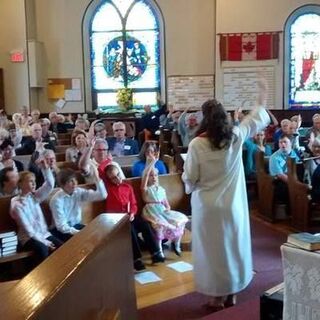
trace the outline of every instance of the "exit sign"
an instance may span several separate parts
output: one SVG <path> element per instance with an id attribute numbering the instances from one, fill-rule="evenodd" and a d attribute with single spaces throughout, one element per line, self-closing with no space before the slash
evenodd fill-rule
<path id="1" fill-rule="evenodd" d="M 10 61 L 13 62 L 24 62 L 24 54 L 23 50 L 15 51 L 10 52 Z"/>

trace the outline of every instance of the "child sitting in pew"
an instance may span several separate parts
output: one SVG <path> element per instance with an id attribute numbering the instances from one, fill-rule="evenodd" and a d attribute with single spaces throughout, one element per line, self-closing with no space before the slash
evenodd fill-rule
<path id="1" fill-rule="evenodd" d="M 64 242 L 71 238 L 75 234 L 79 232 L 84 226 L 81 222 L 82 220 L 81 203 L 87 201 L 96 201 L 103 200 L 108 196 L 103 182 L 100 178 L 96 169 L 94 171 L 94 177 L 96 188 L 96 190 L 88 190 L 83 188 L 77 187 L 77 181 L 75 173 L 72 169 L 64 169 L 59 172 L 57 177 L 60 188 L 55 194 L 50 201 L 50 207 L 53 218 L 53 229 L 51 230 L 52 234 L 62 241 Z"/>
<path id="2" fill-rule="evenodd" d="M 106 212 L 113 213 L 125 213 L 129 214 L 131 223 L 131 232 L 133 252 L 135 270 L 138 271 L 145 269 L 145 267 L 141 259 L 142 257 L 138 241 L 138 232 L 141 232 L 147 247 L 151 255 L 152 263 L 164 262 L 165 258 L 160 249 L 154 237 L 152 229 L 149 223 L 142 218 L 137 212 L 138 209 L 136 200 L 132 186 L 123 182 L 118 168 L 113 165 L 108 165 L 105 169 L 106 180 L 106 185 L 108 192 L 108 196 L 106 200 Z"/>
<path id="3" fill-rule="evenodd" d="M 41 208 L 39 204 L 48 197 L 54 186 L 54 177 L 44 157 L 38 163 L 42 170 L 45 180 L 42 186 L 36 190 L 35 174 L 27 171 L 20 172 L 18 185 L 20 193 L 11 200 L 10 215 L 15 221 L 18 227 L 18 238 L 21 249 L 34 251 L 36 259 L 36 264 L 38 264 L 48 257 L 49 253 L 54 250 L 62 244 L 62 242 L 50 233 Z"/>
<path id="4" fill-rule="evenodd" d="M 171 245 L 174 252 L 179 256 L 181 255 L 181 246 L 180 248 L 181 241 L 184 231 L 185 225 L 188 221 L 188 218 L 181 212 L 171 210 L 169 202 L 168 202 L 165 189 L 159 185 L 158 178 L 158 171 L 154 166 L 158 159 L 158 153 L 148 164 L 144 171 L 141 183 L 141 187 L 143 198 L 146 204 L 145 204 L 142 215 L 144 219 L 150 222 L 155 231 L 159 246 L 162 252 L 162 240 L 166 239 L 171 240 Z"/>

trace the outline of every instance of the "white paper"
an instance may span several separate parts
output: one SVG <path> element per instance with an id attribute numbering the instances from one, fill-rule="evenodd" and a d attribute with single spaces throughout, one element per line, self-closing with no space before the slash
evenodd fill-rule
<path id="1" fill-rule="evenodd" d="M 72 89 L 76 89 L 80 90 L 81 88 L 81 80 L 76 78 L 72 79 Z"/>
<path id="2" fill-rule="evenodd" d="M 71 89 L 73 90 L 65 90 L 65 100 L 68 101 L 81 101 L 81 90 L 75 90 Z"/>
<path id="3" fill-rule="evenodd" d="M 183 272 L 192 271 L 194 266 L 189 263 L 182 261 L 178 261 L 180 262 L 170 263 L 172 264 L 167 264 L 167 267 L 171 268 L 178 272 L 183 273 Z"/>
<path id="4" fill-rule="evenodd" d="M 135 275 L 135 280 L 141 284 L 145 284 L 150 283 L 161 281 L 162 279 L 157 276 L 154 272 L 146 271 L 148 272 L 145 272 L 139 273 Z"/>
<path id="5" fill-rule="evenodd" d="M 181 158 L 185 161 L 186 161 L 187 153 L 180 153 Z"/>
<path id="6" fill-rule="evenodd" d="M 65 105 L 66 101 L 63 99 L 59 99 L 55 104 L 57 108 L 62 109 Z"/>

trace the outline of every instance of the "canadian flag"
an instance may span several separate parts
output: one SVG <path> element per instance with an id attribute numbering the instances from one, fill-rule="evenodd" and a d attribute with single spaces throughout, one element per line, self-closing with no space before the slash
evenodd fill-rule
<path id="1" fill-rule="evenodd" d="M 254 60 L 259 60 L 278 59 L 279 49 L 279 32 L 271 32 L 267 33 L 252 33 L 230 34 L 220 34 L 220 55 L 221 61 L 231 61 Z"/>

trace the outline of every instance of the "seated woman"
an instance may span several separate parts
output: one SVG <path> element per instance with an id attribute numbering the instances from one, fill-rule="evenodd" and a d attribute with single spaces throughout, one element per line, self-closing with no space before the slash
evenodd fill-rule
<path id="1" fill-rule="evenodd" d="M 260 151 L 264 153 L 266 157 L 267 156 L 271 156 L 272 152 L 272 150 L 271 146 L 265 143 L 265 135 L 264 131 L 261 131 L 254 136 L 253 139 L 249 139 L 244 142 L 245 153 L 246 155 L 244 159 L 244 165 L 246 178 L 252 179 L 256 179 L 256 175 L 255 154 Z"/>
<path id="2" fill-rule="evenodd" d="M 306 160 L 305 165 L 305 173 L 304 178 L 305 182 L 309 184 L 312 187 L 311 192 L 312 201 L 320 203 L 320 165 L 319 167 L 320 161 L 320 138 L 314 138 L 311 143 L 311 146 L 310 144 L 312 154 L 311 155 L 312 159 Z"/>
<path id="3" fill-rule="evenodd" d="M 74 130 L 72 134 L 71 140 L 71 144 L 72 146 L 66 149 L 66 154 L 65 159 L 67 162 L 71 162 L 78 163 L 80 158 L 85 151 L 87 147 L 87 139 L 86 132 L 81 130 Z"/>
<path id="4" fill-rule="evenodd" d="M 181 241 L 184 231 L 185 224 L 188 222 L 188 218 L 184 214 L 177 211 L 170 210 L 170 205 L 167 199 L 166 192 L 158 183 L 158 176 L 157 169 L 155 169 L 154 165 L 158 159 L 157 157 L 153 157 L 152 161 L 149 163 L 144 172 L 141 183 L 141 187 L 143 198 L 146 204 L 145 204 L 142 215 L 144 219 L 150 222 L 155 231 L 159 246 L 162 252 L 162 240 L 166 239 L 171 240 L 172 248 L 177 255 L 181 256 L 181 246 L 180 248 Z"/>
<path id="5" fill-rule="evenodd" d="M 131 233 L 134 262 L 134 267 L 136 271 L 145 269 L 144 265 L 141 259 L 142 257 L 138 241 L 138 232 L 141 232 L 147 247 L 151 255 L 152 261 L 153 263 L 164 262 L 165 259 L 154 237 L 152 229 L 149 223 L 142 218 L 137 212 L 138 209 L 136 200 L 132 186 L 123 182 L 119 171 L 117 167 L 111 164 L 105 167 L 106 185 L 108 192 L 108 196 L 106 200 L 106 212 L 116 212 L 129 214 L 131 223 Z"/>
<path id="6" fill-rule="evenodd" d="M 152 159 L 150 157 L 154 156 L 155 154 L 159 152 L 158 148 L 155 142 L 151 141 L 146 141 L 142 146 L 142 147 L 139 154 L 139 160 L 134 163 L 132 170 L 132 176 L 135 177 L 141 177 L 146 166 Z M 157 160 L 154 166 L 158 171 L 159 174 L 166 174 L 168 173 L 165 165 L 163 161 L 161 160 Z"/>
<path id="7" fill-rule="evenodd" d="M 12 159 L 15 154 L 14 149 L 14 145 L 11 141 L 10 139 L 5 139 L 3 143 L 0 146 L 0 151 L 2 158 L 0 162 L 0 170 L 7 167 L 11 167 L 17 171 L 18 172 L 23 171 L 24 169 L 22 162 Z"/>
<path id="8" fill-rule="evenodd" d="M 94 170 L 94 177 L 96 188 L 96 190 L 93 190 L 77 187 L 77 181 L 75 173 L 72 169 L 64 169 L 58 173 L 57 178 L 60 188 L 55 194 L 50 201 L 50 207 L 53 218 L 53 228 L 51 231 L 54 236 L 64 242 L 71 238 L 75 234 L 79 232 L 84 226 L 81 222 L 82 220 L 82 216 L 81 203 L 87 201 L 97 201 L 105 199 L 108 195 L 103 182 L 99 177 L 97 170 Z"/>
<path id="9" fill-rule="evenodd" d="M 48 257 L 49 253 L 54 250 L 62 244 L 60 240 L 56 238 L 49 232 L 40 204 L 43 201 L 48 197 L 54 186 L 54 178 L 45 159 L 44 158 L 39 161 L 39 165 L 41 168 L 45 179 L 45 183 L 40 188 L 36 190 L 35 177 L 33 173 L 26 171 L 20 172 L 18 185 L 20 194 L 11 199 L 10 215 L 15 221 L 18 227 L 18 240 L 23 250 L 31 250 L 35 252 L 36 258 L 36 263 L 38 264 Z"/>

